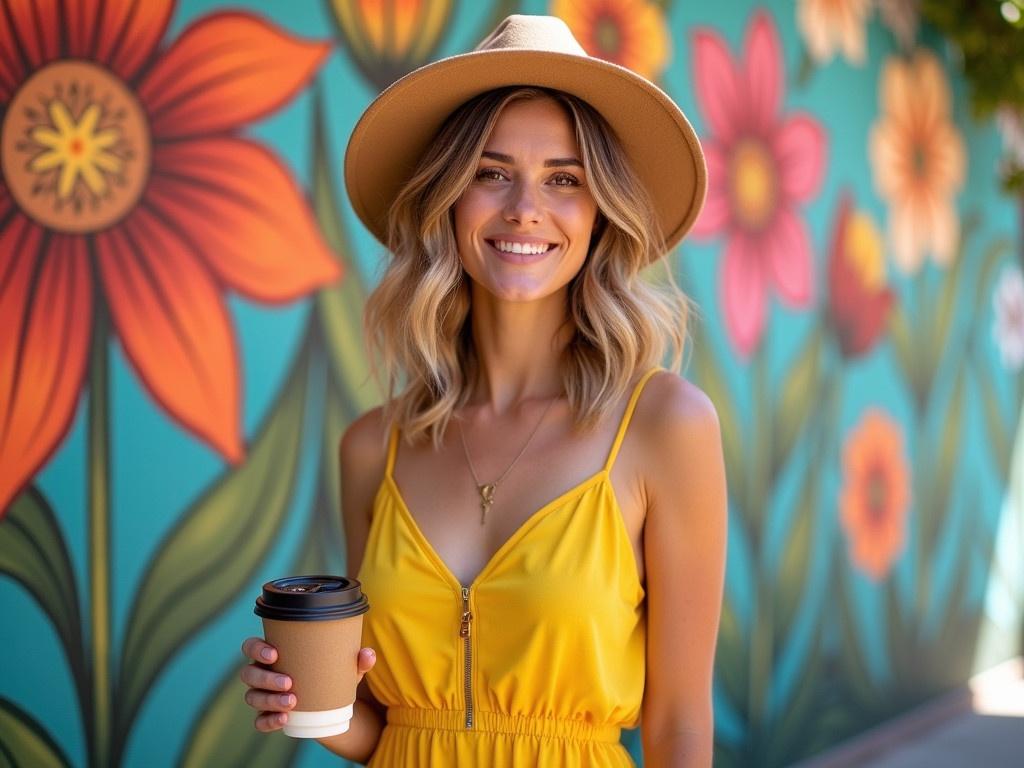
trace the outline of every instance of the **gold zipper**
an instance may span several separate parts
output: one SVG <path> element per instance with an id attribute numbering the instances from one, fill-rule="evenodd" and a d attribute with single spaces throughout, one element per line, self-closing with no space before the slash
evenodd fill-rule
<path id="1" fill-rule="evenodd" d="M 469 588 L 462 586 L 461 590 L 463 605 L 463 610 L 459 634 L 464 644 L 464 688 L 466 707 L 465 727 L 470 730 L 473 726 L 473 703 L 472 680 L 471 624 L 473 616 L 469 606 Z"/>

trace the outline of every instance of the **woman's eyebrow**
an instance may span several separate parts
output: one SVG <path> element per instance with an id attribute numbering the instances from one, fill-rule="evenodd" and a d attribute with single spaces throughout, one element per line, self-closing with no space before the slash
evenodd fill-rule
<path id="1" fill-rule="evenodd" d="M 557 158 L 549 159 L 544 162 L 544 167 L 553 167 L 574 166 L 583 167 L 582 161 L 569 156 L 568 158 Z M 514 158 L 510 155 L 505 154 L 488 150 L 484 150 L 481 156 L 490 159 L 507 164 L 514 164 Z"/>

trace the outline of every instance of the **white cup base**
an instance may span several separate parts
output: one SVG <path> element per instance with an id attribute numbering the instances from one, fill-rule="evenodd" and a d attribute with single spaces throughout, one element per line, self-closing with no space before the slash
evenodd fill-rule
<path id="1" fill-rule="evenodd" d="M 283 728 L 284 735 L 296 738 L 321 738 L 348 732 L 353 714 L 354 705 L 350 705 L 339 709 L 316 711 L 288 711 L 288 721 Z"/>

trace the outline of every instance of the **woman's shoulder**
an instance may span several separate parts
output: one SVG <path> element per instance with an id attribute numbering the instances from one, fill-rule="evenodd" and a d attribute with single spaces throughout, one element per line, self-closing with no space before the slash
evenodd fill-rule
<path id="1" fill-rule="evenodd" d="M 725 470 L 718 416 L 711 399 L 697 386 L 676 373 L 666 371 L 655 375 L 648 382 L 637 405 L 636 420 L 637 435 L 636 468 L 647 499 L 648 521 L 655 515 L 662 522 L 666 516 L 657 511 L 662 510 L 679 521 L 699 519 L 701 525 L 718 526 L 725 515 Z"/>
<path id="2" fill-rule="evenodd" d="M 663 370 L 654 374 L 646 384 L 637 403 L 635 418 L 637 430 L 643 433 L 644 443 L 652 452 L 663 455 L 668 451 L 689 451 L 696 447 L 706 446 L 709 441 L 717 444 L 719 440 L 719 426 L 717 413 L 713 403 L 706 393 L 688 379 L 673 371 Z"/>
<path id="3" fill-rule="evenodd" d="M 343 470 L 348 469 L 354 470 L 362 474 L 382 474 L 386 462 L 389 425 L 384 419 L 382 406 L 378 406 L 366 412 L 354 420 L 345 430 L 340 440 L 339 455 Z"/>

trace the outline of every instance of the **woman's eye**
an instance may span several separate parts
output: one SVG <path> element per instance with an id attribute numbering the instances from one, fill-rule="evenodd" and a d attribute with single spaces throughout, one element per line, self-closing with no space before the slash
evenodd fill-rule
<path id="1" fill-rule="evenodd" d="M 580 184 L 579 179 L 570 173 L 562 172 L 552 177 L 552 180 L 555 185 L 562 186 L 579 186 Z"/>
<path id="2" fill-rule="evenodd" d="M 488 181 L 493 180 L 501 180 L 505 178 L 503 173 L 500 170 L 492 168 L 486 168 L 478 171 L 475 179 Z"/>

